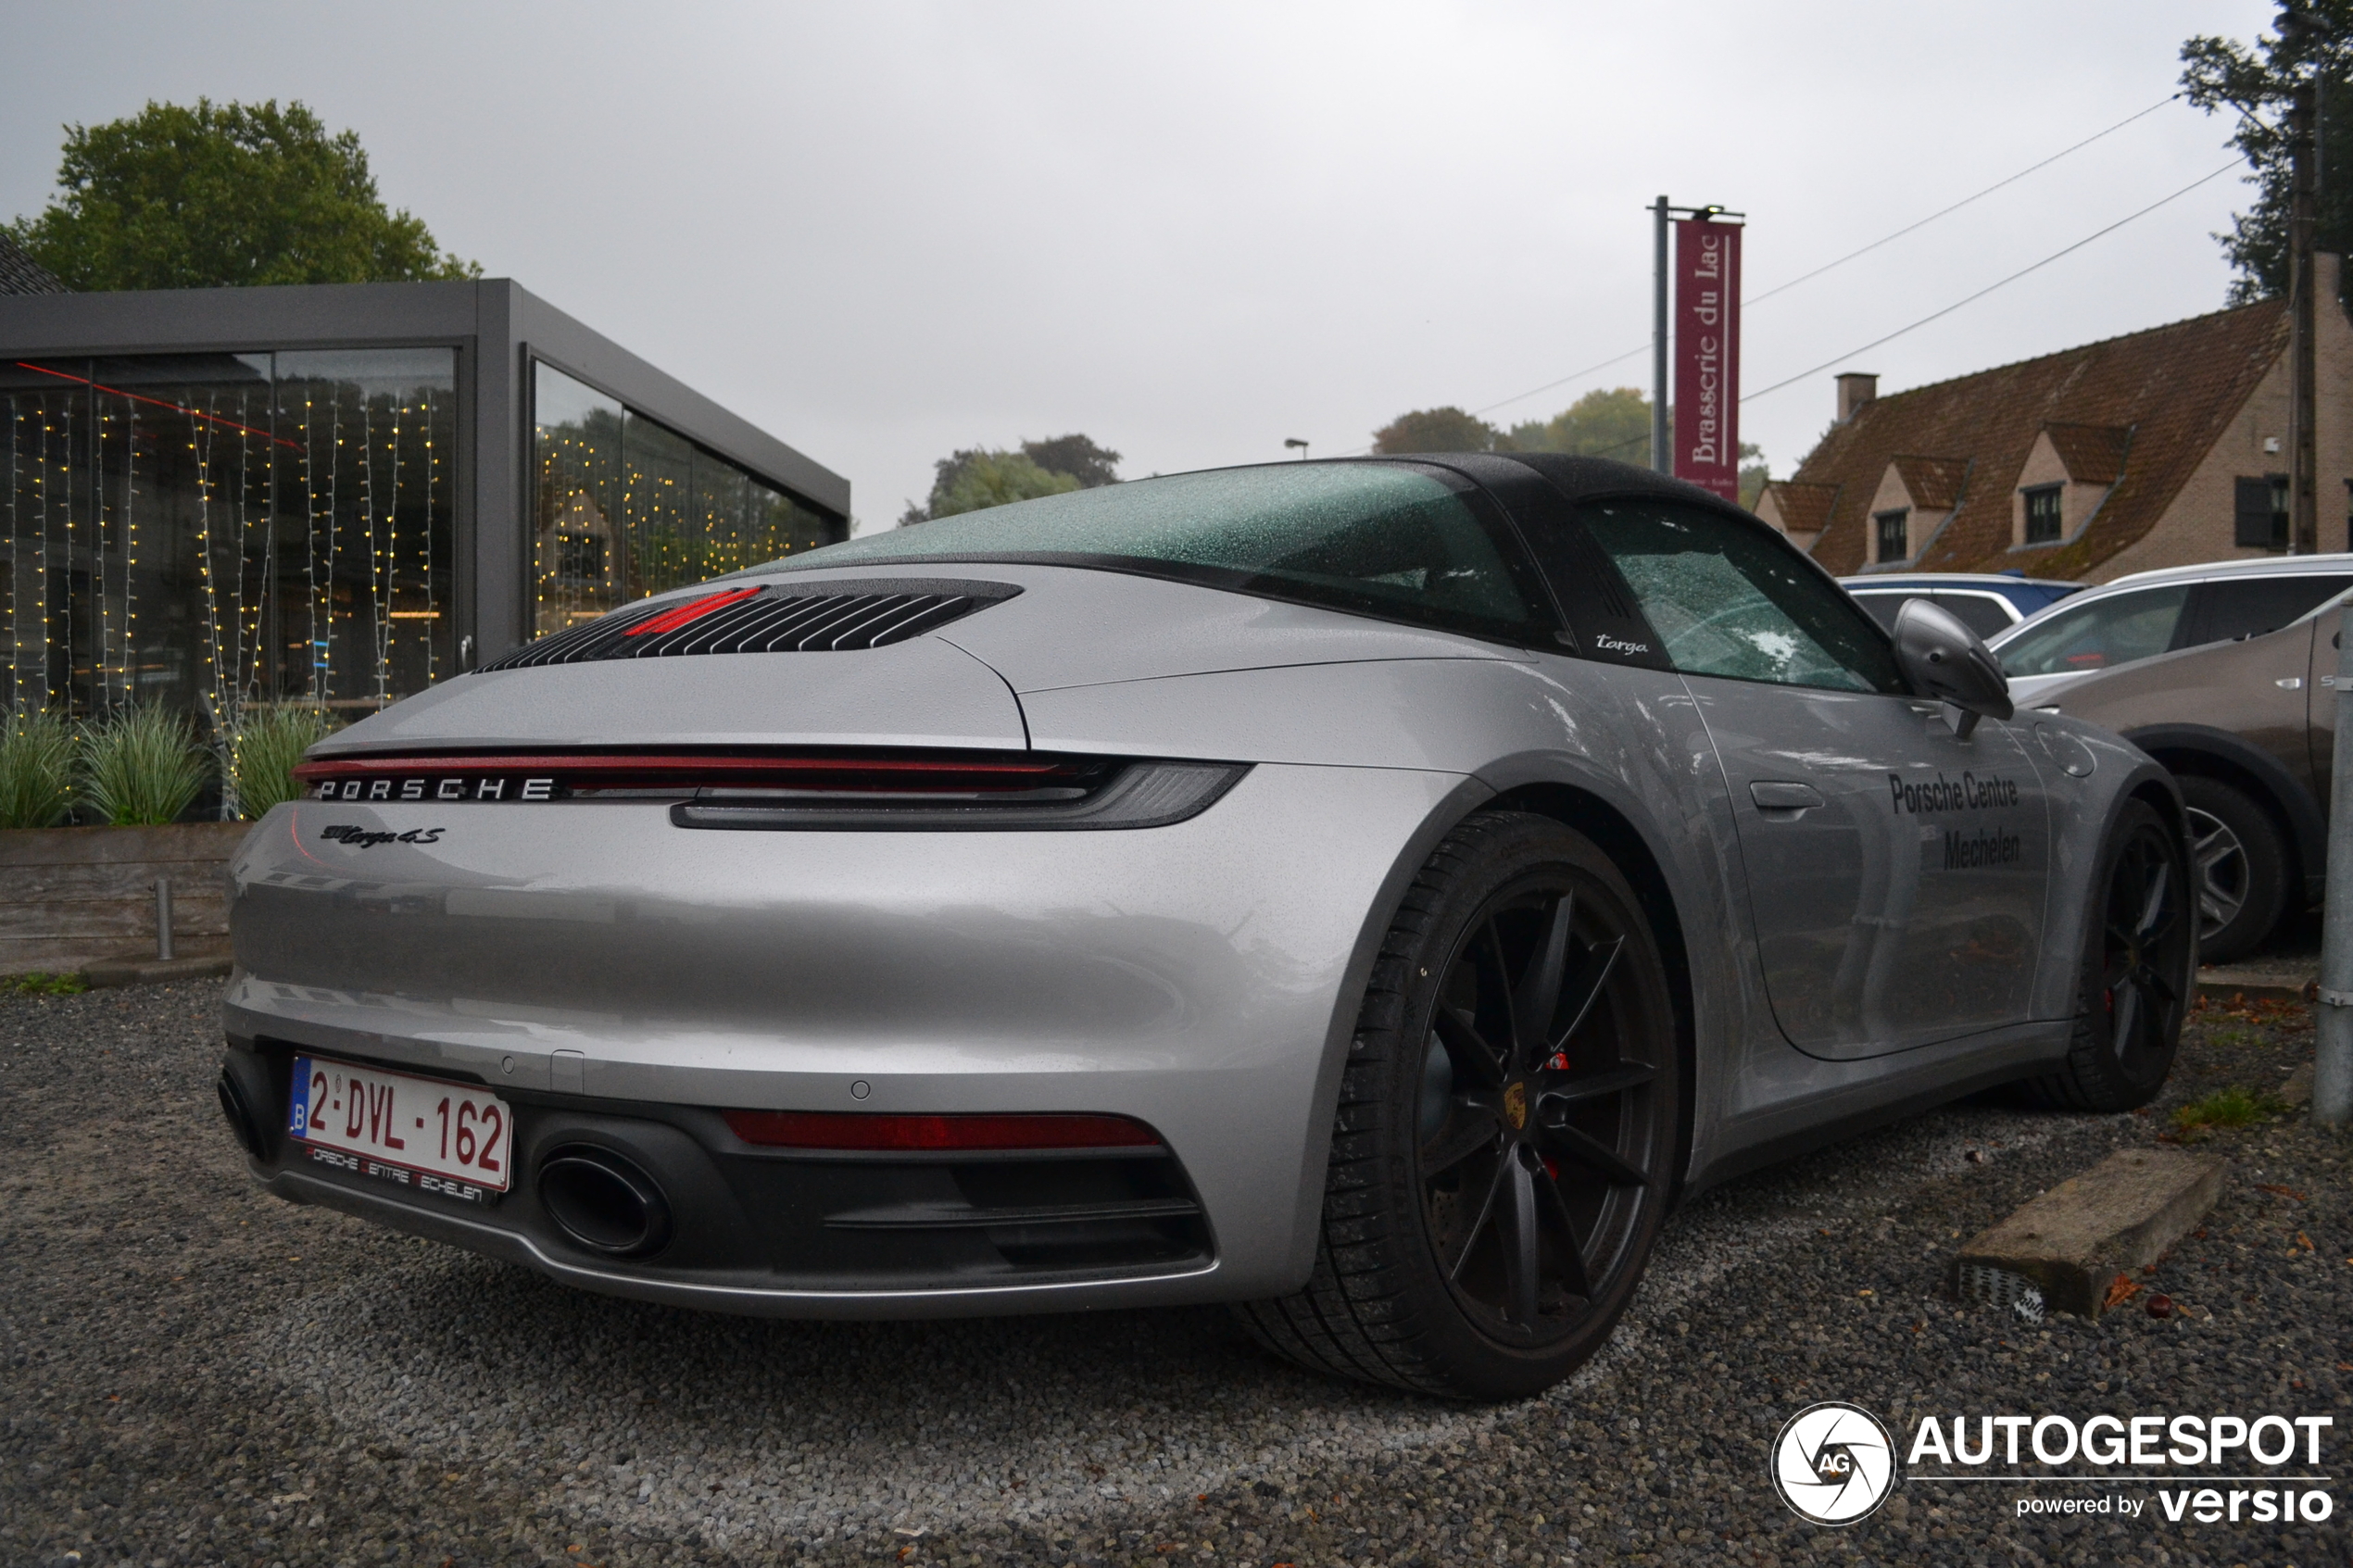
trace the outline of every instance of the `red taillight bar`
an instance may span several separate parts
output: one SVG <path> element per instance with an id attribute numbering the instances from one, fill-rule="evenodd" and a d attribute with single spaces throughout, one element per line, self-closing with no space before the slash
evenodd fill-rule
<path id="1" fill-rule="evenodd" d="M 765 1147 L 857 1151 L 1058 1150 L 1079 1148 L 1160 1148 L 1163 1141 L 1147 1126 L 1127 1117 L 1106 1114 L 1026 1113 L 914 1114 L 840 1113 L 730 1110 L 723 1113 L 732 1131 L 746 1143 Z"/>
<path id="2" fill-rule="evenodd" d="M 292 771 L 297 782 L 386 774 L 543 772 L 555 773 L 654 773 L 731 774 L 840 772 L 925 774 L 995 774 L 1018 779 L 1044 777 L 1068 766 L 1064 761 L 840 757 L 736 757 L 510 754 L 501 755 L 412 756 L 321 759 L 298 763 Z"/>
<path id="3" fill-rule="evenodd" d="M 748 587 L 713 595 L 678 606 L 627 629 L 624 634 L 631 638 L 671 631 L 740 600 L 762 592 L 760 587 Z"/>

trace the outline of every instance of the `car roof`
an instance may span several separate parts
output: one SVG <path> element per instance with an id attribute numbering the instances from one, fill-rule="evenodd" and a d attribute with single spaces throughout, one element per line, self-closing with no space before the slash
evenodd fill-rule
<path id="1" fill-rule="evenodd" d="M 2008 589 L 2021 588 L 2081 590 L 2082 584 L 2063 580 L 2036 579 L 2000 573 L 1940 573 L 1916 572 L 1841 577 L 1837 580 L 1849 590 L 1938 588 L 1972 589 L 1999 592 Z"/>
<path id="2" fill-rule="evenodd" d="M 2119 577 L 2095 590 L 2103 594 L 2119 589 L 2195 582 L 2221 577 L 2271 576 L 2353 573 L 2353 553 L 2279 556 L 2222 560 L 2148 571 Z"/>

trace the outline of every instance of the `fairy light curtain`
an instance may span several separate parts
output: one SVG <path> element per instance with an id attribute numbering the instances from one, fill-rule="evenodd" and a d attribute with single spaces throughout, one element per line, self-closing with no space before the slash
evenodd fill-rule
<path id="1" fill-rule="evenodd" d="M 636 598 L 838 541 L 847 532 L 727 461 L 544 362 L 534 363 L 535 456 L 534 558 L 535 635 L 554 632 Z"/>
<path id="2" fill-rule="evenodd" d="M 157 703 L 197 715 L 217 737 L 257 704 L 315 704 L 358 718 L 453 671 L 454 350 L 369 350 L 18 361 L 0 365 L 0 630 L 6 637 L 8 706 L 100 715 L 129 702 Z"/>

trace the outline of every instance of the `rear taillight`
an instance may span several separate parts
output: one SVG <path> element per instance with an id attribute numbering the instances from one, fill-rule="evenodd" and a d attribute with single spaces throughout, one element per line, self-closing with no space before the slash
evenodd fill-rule
<path id="1" fill-rule="evenodd" d="M 1045 1151 L 1076 1149 L 1162 1148 L 1163 1140 L 1141 1122 L 1117 1115 L 1061 1113 L 878 1114 L 728 1110 L 723 1113 L 730 1129 L 746 1143 L 761 1147 L 835 1151 Z"/>
<path id="2" fill-rule="evenodd" d="M 293 773 L 309 799 L 354 803 L 670 802 L 675 825 L 701 829 L 1129 828 L 1165 825 L 1204 810 L 1248 770 L 1236 764 L 979 752 L 607 753 L 524 752 L 321 759 L 297 765 Z"/>

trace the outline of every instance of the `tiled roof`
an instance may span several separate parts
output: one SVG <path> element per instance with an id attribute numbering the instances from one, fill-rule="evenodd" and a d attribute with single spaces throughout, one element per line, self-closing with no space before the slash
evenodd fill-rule
<path id="1" fill-rule="evenodd" d="M 1839 489 L 1838 485 L 1781 481 L 1768 485 L 1785 531 L 1793 533 L 1818 533 L 1828 523 Z"/>
<path id="2" fill-rule="evenodd" d="M 1940 511 L 1952 509 L 1960 497 L 1969 465 L 1969 459 L 1899 454 L 1892 459 L 1914 506 L 1921 509 Z"/>
<path id="3" fill-rule="evenodd" d="M 2271 299 L 1877 398 L 1829 432 L 1782 490 L 1837 488 L 1813 556 L 1835 574 L 1856 572 L 1868 561 L 1868 508 L 1887 465 L 1922 452 L 1969 455 L 1974 465 L 1958 507 L 1915 565 L 1915 570 L 1986 571 L 2019 565 L 2036 577 L 2078 578 L 2143 536 L 2156 522 L 2286 345 L 2288 321 L 2284 303 Z M 2045 550 L 2011 552 L 2011 496 L 2038 435 L 2047 427 L 2071 473 L 2114 475 L 2114 487 L 2092 522 L 2075 539 Z"/>
<path id="4" fill-rule="evenodd" d="M 0 229 L 0 294 L 59 294 L 69 292 L 62 282 L 33 260 L 4 229 Z"/>
<path id="5" fill-rule="evenodd" d="M 2110 484 L 2121 474 L 2132 432 L 2126 427 L 2061 423 L 2053 422 L 2045 427 L 2070 480 L 2080 483 Z"/>

